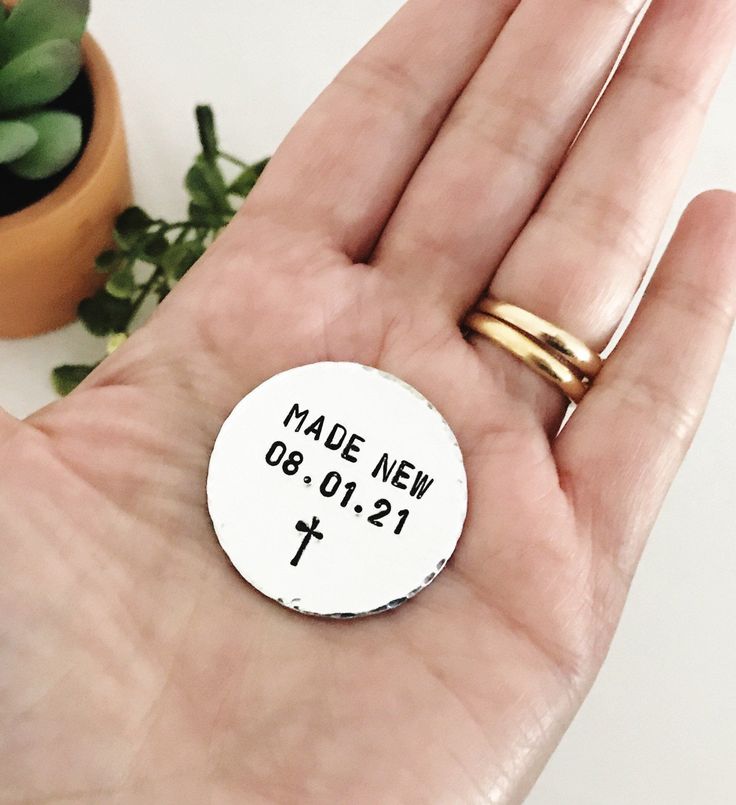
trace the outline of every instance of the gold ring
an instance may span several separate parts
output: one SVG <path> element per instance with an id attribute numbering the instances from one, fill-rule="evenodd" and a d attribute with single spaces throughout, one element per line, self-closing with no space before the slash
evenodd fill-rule
<path id="1" fill-rule="evenodd" d="M 479 304 L 477 309 L 505 322 L 541 344 L 556 354 L 590 380 L 595 378 L 602 366 L 601 356 L 586 345 L 583 341 L 559 327 L 520 307 L 486 296 Z"/>
<path id="2" fill-rule="evenodd" d="M 587 390 L 585 383 L 570 367 L 540 345 L 507 323 L 481 312 L 473 312 L 466 319 L 466 325 L 472 330 L 506 349 L 545 379 L 558 387 L 575 403 L 580 403 Z"/>

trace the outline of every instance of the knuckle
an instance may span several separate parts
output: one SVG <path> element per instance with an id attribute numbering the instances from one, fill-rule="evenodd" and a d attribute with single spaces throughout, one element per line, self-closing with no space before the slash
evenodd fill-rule
<path id="1" fill-rule="evenodd" d="M 619 201 L 612 194 L 598 193 L 575 185 L 565 196 L 564 205 L 542 203 L 536 214 L 539 218 L 570 229 L 598 250 L 616 253 L 623 252 L 643 268 L 648 263 L 654 243 L 650 229 L 641 218 L 637 209 Z"/>
<path id="2" fill-rule="evenodd" d="M 359 54 L 333 79 L 333 86 L 343 88 L 352 95 L 356 95 L 364 101 L 366 114 L 375 115 L 376 109 L 428 123 L 439 122 L 440 114 L 436 104 L 429 96 L 426 88 L 409 66 L 401 61 L 374 58 L 364 54 Z"/>
<path id="3" fill-rule="evenodd" d="M 684 397 L 680 397 L 674 388 L 667 384 L 659 383 L 648 376 L 628 377 L 608 386 L 607 393 L 615 394 L 618 403 L 624 408 L 633 409 L 635 414 L 644 416 L 651 427 L 659 427 L 669 437 L 687 449 L 693 438 L 699 424 L 702 414 L 700 406 Z"/>
<path id="4" fill-rule="evenodd" d="M 696 322 L 698 329 L 702 330 L 705 325 L 721 330 L 729 331 L 736 316 L 736 304 L 725 295 L 715 290 L 709 290 L 701 284 L 686 277 L 681 277 L 676 280 L 670 279 L 666 282 L 654 282 L 647 291 L 647 295 L 672 310 L 676 318 L 682 321 L 692 320 Z"/>
<path id="5" fill-rule="evenodd" d="M 675 69 L 670 65 L 666 68 L 656 64 L 624 59 L 617 71 L 618 75 L 631 82 L 643 84 L 649 89 L 663 96 L 664 101 L 669 105 L 672 101 L 691 107 L 701 116 L 705 116 L 708 104 L 708 99 L 697 74 L 681 69 Z"/>
<path id="6" fill-rule="evenodd" d="M 512 91 L 498 91 L 491 97 L 478 98 L 473 93 L 456 105 L 448 124 L 449 129 L 483 150 L 490 148 L 546 176 L 552 169 L 547 158 L 549 147 L 556 133 L 549 109 L 532 98 Z"/>

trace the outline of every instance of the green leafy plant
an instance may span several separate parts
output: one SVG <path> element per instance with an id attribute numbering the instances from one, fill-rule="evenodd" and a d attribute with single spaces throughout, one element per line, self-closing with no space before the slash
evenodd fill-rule
<path id="1" fill-rule="evenodd" d="M 138 206 L 129 207 L 117 218 L 114 233 L 116 247 L 102 252 L 96 259 L 96 270 L 108 275 L 104 288 L 91 297 L 83 300 L 78 307 L 78 317 L 91 334 L 107 338 L 107 354 L 111 353 L 127 339 L 147 299 L 160 302 L 204 252 L 213 239 L 235 214 L 236 208 L 254 187 L 269 159 L 249 164 L 219 148 L 212 108 L 198 105 L 196 115 L 201 151 L 187 172 L 184 183 L 189 196 L 188 215 L 185 219 L 173 222 L 153 217 Z M 52 383 L 60 395 L 69 394 L 100 362 L 90 365 L 63 364 L 52 371 Z"/>
<path id="2" fill-rule="evenodd" d="M 0 162 L 16 175 L 29 180 L 44 179 L 62 170 L 78 155 L 82 145 L 82 120 L 76 115 L 62 110 L 43 108 L 68 89 L 79 74 L 82 64 L 80 40 L 84 32 L 89 11 L 89 0 L 21 0 L 10 12 L 0 3 Z"/>

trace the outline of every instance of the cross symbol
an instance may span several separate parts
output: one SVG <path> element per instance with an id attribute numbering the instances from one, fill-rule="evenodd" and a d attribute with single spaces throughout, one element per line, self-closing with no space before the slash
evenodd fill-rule
<path id="1" fill-rule="evenodd" d="M 316 530 L 320 522 L 318 518 L 313 516 L 310 527 L 302 520 L 298 520 L 295 526 L 297 531 L 306 533 L 295 555 L 289 563 L 293 566 L 297 566 L 303 553 L 309 542 L 313 538 L 320 540 L 323 538 L 323 534 Z"/>

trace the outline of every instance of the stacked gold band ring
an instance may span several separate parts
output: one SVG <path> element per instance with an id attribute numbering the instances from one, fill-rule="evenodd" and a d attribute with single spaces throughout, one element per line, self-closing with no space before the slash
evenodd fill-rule
<path id="1" fill-rule="evenodd" d="M 581 340 L 559 327 L 524 309 L 486 296 L 466 318 L 465 323 L 470 330 L 487 338 L 511 353 L 549 382 L 555 385 L 573 402 L 579 403 L 600 370 L 603 362 L 599 354 L 590 348 Z"/>

